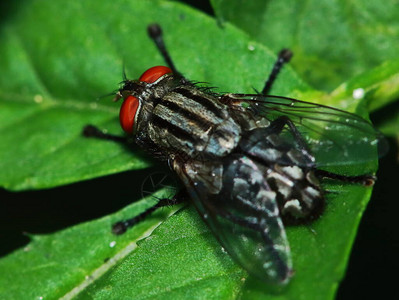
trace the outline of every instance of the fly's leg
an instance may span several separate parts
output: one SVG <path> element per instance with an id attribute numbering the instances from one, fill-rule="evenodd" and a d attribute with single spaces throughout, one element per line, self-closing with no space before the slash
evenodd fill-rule
<path id="1" fill-rule="evenodd" d="M 370 186 L 374 185 L 375 181 L 377 178 L 375 176 L 366 174 L 364 175 L 350 176 L 342 175 L 322 170 L 317 169 L 315 172 L 316 176 L 321 177 L 328 178 L 345 182 L 360 184 L 361 184 L 365 186 Z"/>
<path id="2" fill-rule="evenodd" d="M 176 205 L 181 203 L 186 202 L 187 196 L 187 192 L 184 190 L 179 191 L 172 199 L 166 198 L 159 199 L 157 203 L 140 214 L 132 218 L 115 223 L 112 227 L 112 232 L 116 235 L 120 235 L 126 232 L 127 229 L 137 224 L 145 219 L 149 215 L 155 211 L 159 208 L 169 206 Z"/>
<path id="3" fill-rule="evenodd" d="M 262 90 L 261 95 L 268 95 L 272 87 L 272 86 L 281 70 L 284 65 L 285 64 L 290 61 L 291 57 L 292 59 L 293 53 L 288 49 L 284 49 L 279 52 L 279 53 L 278 57 L 268 78 Z"/>
<path id="4" fill-rule="evenodd" d="M 282 117 L 279 117 L 273 121 L 271 123 L 268 128 L 272 130 L 279 135 L 286 125 L 288 125 L 295 140 L 297 142 L 301 149 L 304 149 L 308 151 L 307 146 L 301 134 L 298 130 L 295 125 L 289 118 L 285 116 L 280 116 Z"/>
<path id="5" fill-rule="evenodd" d="M 127 229 L 144 220 L 146 217 L 159 208 L 178 204 L 184 202 L 187 197 L 185 189 L 176 194 L 172 199 L 166 198 L 159 199 L 157 203 L 139 215 L 132 218 L 115 223 L 112 227 L 112 232 L 117 235 L 120 235 L 126 232 Z M 94 138 L 112 141 L 122 144 L 126 146 L 132 146 L 133 144 L 126 137 L 109 134 L 104 132 L 98 128 L 92 125 L 86 125 L 83 130 L 82 133 L 85 137 Z"/>
<path id="6" fill-rule="evenodd" d="M 164 60 L 175 75 L 179 75 L 181 78 L 185 78 L 181 74 L 176 68 L 173 62 L 167 49 L 163 39 L 162 30 L 159 24 L 152 24 L 147 27 L 149 37 L 151 38 L 160 52 Z M 261 95 L 268 95 L 272 87 L 272 86 L 285 63 L 289 62 L 293 55 L 293 53 L 288 49 L 284 49 L 279 52 L 278 57 L 268 78 L 262 90 Z"/>
<path id="7" fill-rule="evenodd" d="M 270 128 L 274 133 L 280 134 L 286 125 L 288 126 L 293 137 L 298 145 L 298 147 L 301 152 L 307 159 L 313 163 L 314 163 L 315 159 L 311 154 L 301 134 L 295 125 L 289 118 L 285 116 L 281 116 L 275 120 L 269 125 L 268 129 Z"/>
<path id="8" fill-rule="evenodd" d="M 160 25 L 155 23 L 148 26 L 147 28 L 149 37 L 152 39 L 158 49 L 164 60 L 175 75 L 179 75 L 183 80 L 184 78 L 181 74 L 176 68 L 172 60 L 164 42 L 162 32 Z M 261 95 L 268 95 L 273 85 L 284 64 L 290 61 L 293 55 L 292 51 L 288 49 L 282 49 L 279 53 L 278 57 L 268 78 L 265 83 L 264 87 L 262 90 Z"/>
<path id="9" fill-rule="evenodd" d="M 153 24 L 149 25 L 147 29 L 149 37 L 152 39 L 169 68 L 171 69 L 174 74 L 183 77 L 179 71 L 176 68 L 170 56 L 163 39 L 162 30 L 160 26 L 161 25 L 154 23 L 156 24 Z"/>
<path id="10" fill-rule="evenodd" d="M 88 138 L 95 138 L 104 140 L 108 140 L 124 144 L 128 144 L 128 140 L 126 137 L 114 135 L 112 134 L 106 133 L 101 130 L 97 127 L 92 125 L 87 125 L 83 128 L 82 132 L 83 136 L 87 137 Z"/>

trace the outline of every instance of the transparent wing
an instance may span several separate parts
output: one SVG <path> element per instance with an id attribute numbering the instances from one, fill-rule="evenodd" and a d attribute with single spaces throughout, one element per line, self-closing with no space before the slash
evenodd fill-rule
<path id="1" fill-rule="evenodd" d="M 316 167 L 333 166 L 339 166 L 363 163 L 375 160 L 377 157 L 377 151 L 381 155 L 387 151 L 387 144 L 381 133 L 376 130 L 369 122 L 357 115 L 327 106 L 284 97 L 241 94 L 229 94 L 228 97 L 236 103 L 246 103 L 251 111 L 257 116 L 265 118 L 272 121 L 282 116 L 288 117 L 296 127 L 308 148 L 316 160 Z M 285 132 L 281 135 L 286 139 L 288 143 L 292 143 L 292 135 Z"/>
<path id="2" fill-rule="evenodd" d="M 280 218 L 276 200 L 276 193 L 272 191 L 264 179 L 265 170 L 247 157 L 241 156 L 237 156 L 224 159 L 223 163 L 209 162 L 190 162 L 185 165 L 185 172 L 178 171 L 197 208 L 227 252 L 244 268 L 251 274 L 264 281 L 282 284 L 287 283 L 292 273 L 292 265 L 289 247 L 284 227 Z"/>

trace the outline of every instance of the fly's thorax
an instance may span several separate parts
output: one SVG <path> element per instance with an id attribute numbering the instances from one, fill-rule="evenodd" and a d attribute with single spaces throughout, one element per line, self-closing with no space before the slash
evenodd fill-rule
<path id="1" fill-rule="evenodd" d="M 208 159 L 216 157 L 222 157 L 230 153 L 237 145 L 240 139 L 241 133 L 241 129 L 231 116 L 228 109 L 224 104 L 220 103 L 218 97 L 202 91 L 191 84 L 179 84 L 170 90 L 160 89 L 155 90 L 147 100 L 143 99 L 142 121 L 138 129 L 144 131 L 146 136 L 161 149 L 167 152 L 172 156 L 180 155 L 189 158 L 195 158 Z"/>

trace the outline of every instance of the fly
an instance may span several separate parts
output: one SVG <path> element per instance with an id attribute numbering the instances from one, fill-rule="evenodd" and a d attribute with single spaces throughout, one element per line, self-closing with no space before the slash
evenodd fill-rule
<path id="1" fill-rule="evenodd" d="M 156 66 L 145 71 L 137 81 L 124 78 L 122 86 L 116 93 L 114 100 L 124 99 L 120 111 L 120 123 L 126 133 L 133 136 L 136 143 L 156 158 L 168 163 L 184 185 L 184 189 L 171 199 L 159 199 L 158 203 L 137 217 L 117 223 L 113 226 L 113 232 L 119 235 L 160 207 L 181 202 L 189 195 L 197 209 L 227 252 L 248 272 L 262 280 L 283 284 L 287 283 L 293 274 L 291 255 L 284 225 L 306 223 L 319 217 L 325 206 L 325 193 L 320 183 L 324 177 L 369 186 L 373 185 L 375 178 L 371 173 L 352 176 L 330 172 L 328 168 L 367 162 L 374 159 L 376 150 L 375 146 L 381 139 L 380 135 L 367 121 L 356 115 L 326 106 L 268 94 L 283 65 L 291 59 L 292 53 L 288 50 L 282 50 L 262 91 L 256 94 L 217 94 L 188 80 L 175 67 L 165 47 L 160 26 L 155 24 L 148 26 L 149 35 L 160 51 L 168 66 Z M 122 138 L 106 134 L 90 125 L 85 128 L 84 135 L 122 141 Z"/>

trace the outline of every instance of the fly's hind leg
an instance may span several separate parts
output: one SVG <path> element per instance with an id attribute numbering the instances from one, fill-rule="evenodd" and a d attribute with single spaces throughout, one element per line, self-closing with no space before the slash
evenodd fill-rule
<path id="1" fill-rule="evenodd" d="M 328 178 L 345 182 L 360 184 L 364 185 L 365 186 L 373 186 L 377 178 L 375 176 L 367 174 L 354 176 L 348 176 L 334 173 L 323 170 L 317 169 L 315 171 L 316 176 L 321 177 Z"/>
<path id="2" fill-rule="evenodd" d="M 314 162 L 314 158 L 311 153 L 306 144 L 301 134 L 298 130 L 295 125 L 288 117 L 283 116 L 278 118 L 271 123 L 269 127 L 279 134 L 283 129 L 286 124 L 288 126 L 295 140 L 298 145 L 299 149 L 306 157 L 310 159 Z M 338 174 L 318 169 L 314 169 L 316 177 L 321 177 L 333 179 L 351 183 L 361 184 L 365 186 L 372 186 L 376 180 L 375 176 L 367 174 L 362 175 L 350 176 Z"/>
<path id="3" fill-rule="evenodd" d="M 301 134 L 293 122 L 287 117 L 281 116 L 272 122 L 268 128 L 277 134 L 280 134 L 286 125 L 288 126 L 291 133 L 294 139 L 298 146 L 298 148 L 305 157 L 313 164 L 315 163 L 315 159 L 308 147 L 306 143 Z M 316 169 L 314 164 L 313 168 L 316 176 L 320 178 L 328 178 L 345 182 L 360 184 L 367 186 L 372 186 L 376 180 L 375 176 L 368 174 L 364 174 L 360 175 L 352 176 L 343 175 L 330 172 L 324 170 Z"/>

